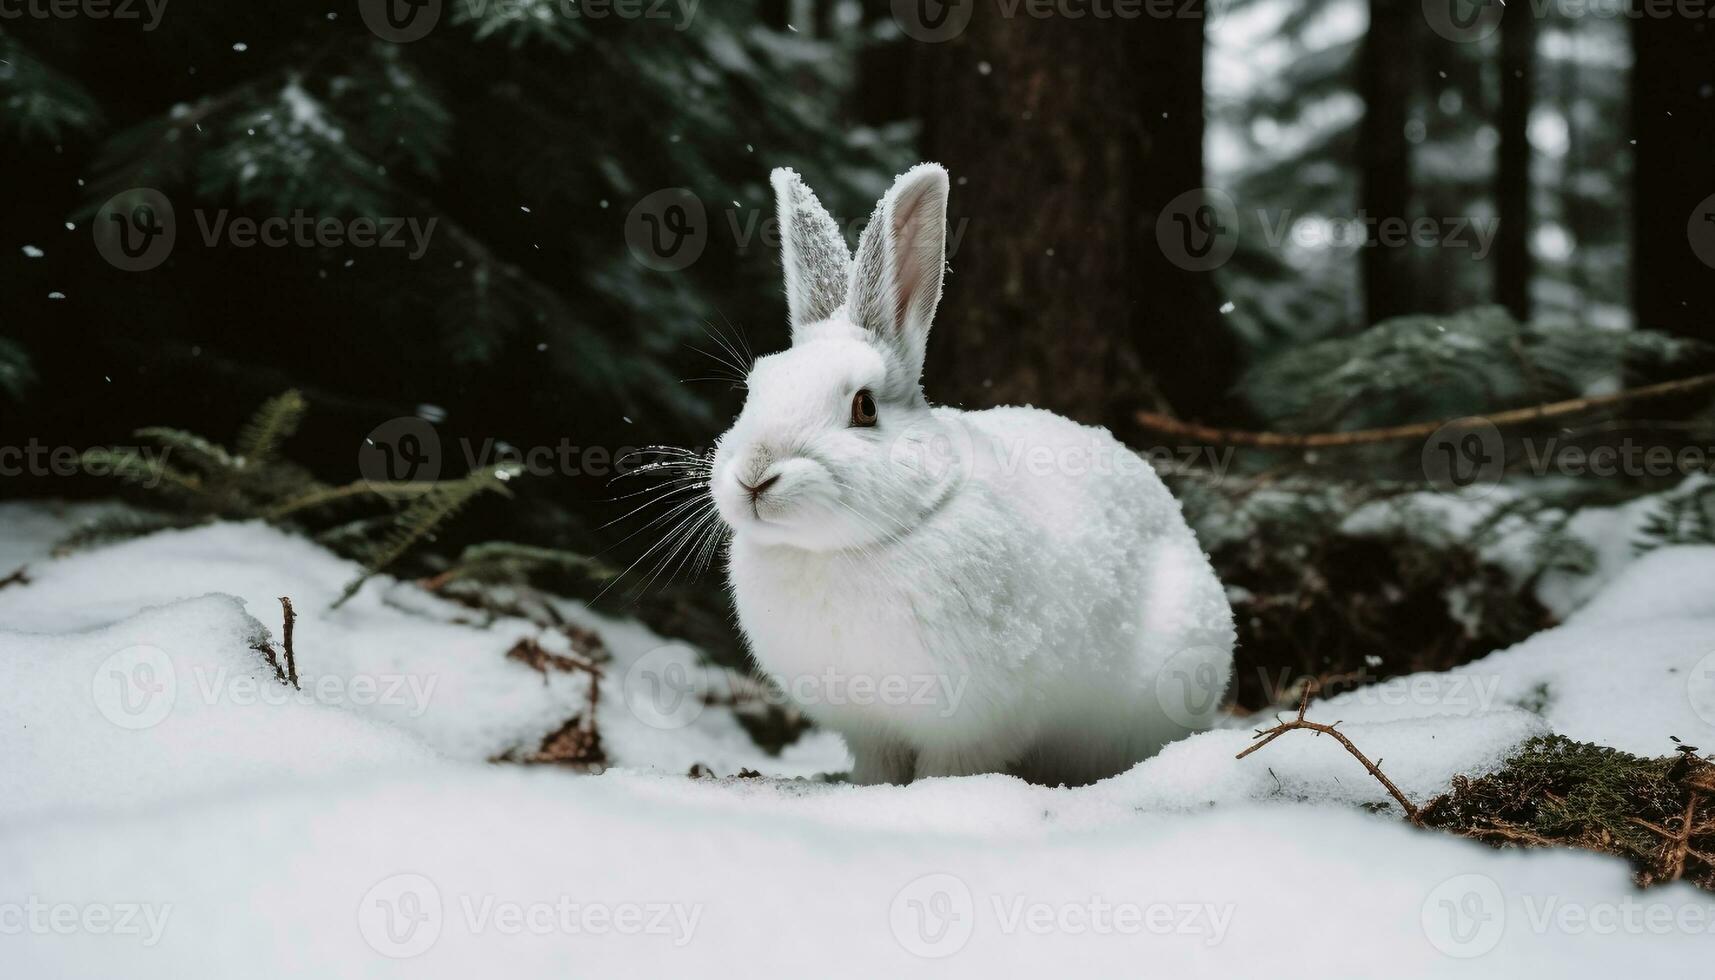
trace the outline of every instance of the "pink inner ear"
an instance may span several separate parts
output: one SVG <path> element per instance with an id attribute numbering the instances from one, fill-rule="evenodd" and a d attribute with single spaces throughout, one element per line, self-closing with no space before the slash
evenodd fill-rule
<path id="1" fill-rule="evenodd" d="M 922 246 L 923 224 L 921 213 L 926 196 L 925 191 L 920 190 L 902 196 L 896 205 L 893 217 L 894 240 L 896 251 L 894 258 L 896 278 L 894 321 L 900 329 L 905 329 L 910 308 L 917 299 L 924 284 L 924 263 L 918 252 Z"/>

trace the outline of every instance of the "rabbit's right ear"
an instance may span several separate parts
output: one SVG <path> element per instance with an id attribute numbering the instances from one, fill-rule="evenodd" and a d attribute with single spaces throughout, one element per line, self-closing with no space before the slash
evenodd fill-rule
<path id="1" fill-rule="evenodd" d="M 853 322 L 872 336 L 891 357 L 895 368 L 893 382 L 903 389 L 919 384 L 929 331 L 942 291 L 945 261 L 946 217 L 949 185 L 947 172 L 937 164 L 923 163 L 902 174 L 879 204 L 861 238 L 853 268 L 848 311 Z"/>
<path id="2" fill-rule="evenodd" d="M 845 304 L 848 290 L 851 256 L 837 224 L 822 206 L 814 193 L 793 170 L 779 167 L 771 173 L 771 183 L 775 192 L 782 247 L 782 260 L 794 342 L 799 341 L 803 328 L 829 318 Z"/>

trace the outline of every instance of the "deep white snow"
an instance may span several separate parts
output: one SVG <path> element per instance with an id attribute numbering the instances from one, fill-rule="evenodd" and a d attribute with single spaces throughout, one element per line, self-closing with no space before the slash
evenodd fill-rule
<path id="1" fill-rule="evenodd" d="M 48 547 L 89 509 L 0 505 L 0 577 L 28 562 L 31 583 L 0 589 L 0 971 L 7 977 L 537 976 L 826 975 L 1349 977 L 1702 975 L 1715 930 L 1715 898 L 1684 885 L 1637 892 L 1621 861 L 1575 852 L 1504 852 L 1406 826 L 1395 811 L 1365 812 L 1358 804 L 1389 802 L 1380 787 L 1332 741 L 1292 732 L 1244 761 L 1232 757 L 1251 741 L 1247 724 L 1184 739 L 1126 774 L 1082 790 L 1042 789 L 1000 775 L 866 788 L 789 778 L 843 769 L 849 760 L 835 736 L 813 733 L 776 759 L 755 748 L 726 707 L 653 697 L 658 680 L 679 675 L 719 693 L 726 675 L 636 624 L 562 603 L 566 617 L 599 631 L 612 652 L 597 714 L 614 768 L 598 776 L 485 762 L 508 749 L 527 749 L 584 707 L 583 675 L 536 671 L 502 656 L 517 639 L 542 633 L 523 619 L 472 625 L 467 610 L 383 577 L 338 611 L 327 608 L 354 568 L 311 544 L 258 524 L 219 524 L 51 560 Z M 1669 736 L 1715 746 L 1715 548 L 1662 550 L 1621 568 L 1560 627 L 1455 671 L 1374 684 L 1311 706 L 1313 719 L 1335 721 L 1416 800 L 1442 790 L 1453 773 L 1485 771 L 1531 734 L 1551 730 L 1655 755 L 1672 751 Z M 282 689 L 251 644 L 262 633 L 280 646 L 279 595 L 295 599 L 301 694 Z M 692 780 L 683 775 L 697 761 L 724 775 L 754 767 L 773 779 Z"/>

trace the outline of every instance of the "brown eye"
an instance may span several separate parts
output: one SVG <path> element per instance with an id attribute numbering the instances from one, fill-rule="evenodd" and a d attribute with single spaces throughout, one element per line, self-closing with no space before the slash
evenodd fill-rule
<path id="1" fill-rule="evenodd" d="M 876 406 L 872 393 L 866 389 L 862 389 L 855 394 L 852 402 L 851 413 L 851 425 L 861 427 L 869 427 L 874 425 L 877 419 Z"/>

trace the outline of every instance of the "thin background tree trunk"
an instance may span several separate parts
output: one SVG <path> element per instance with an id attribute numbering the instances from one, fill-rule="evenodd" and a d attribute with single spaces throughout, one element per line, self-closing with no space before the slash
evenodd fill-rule
<path id="1" fill-rule="evenodd" d="M 1414 0 L 1369 0 L 1370 24 L 1359 54 L 1358 85 L 1366 106 L 1359 137 L 1360 207 L 1372 222 L 1370 236 L 1361 258 L 1367 327 L 1390 317 L 1413 311 L 1411 255 L 1405 246 L 1383 246 L 1378 241 L 1379 221 L 1408 218 L 1411 187 L 1410 146 L 1404 131 L 1411 103 L 1416 19 L 1421 16 L 1421 6 Z"/>
<path id="2" fill-rule="evenodd" d="M 1529 3 L 1515 3 L 1506 7 L 1501 20 L 1499 143 L 1495 189 L 1499 226 L 1497 231 L 1494 296 L 1520 322 L 1528 321 L 1531 315 L 1531 283 L 1533 264 L 1530 251 L 1532 182 L 1530 178 L 1531 156 L 1528 128 L 1534 97 L 1535 44 L 1537 35 L 1535 11 Z"/>

